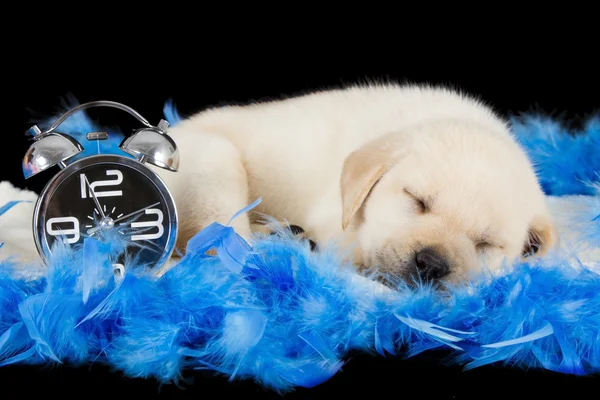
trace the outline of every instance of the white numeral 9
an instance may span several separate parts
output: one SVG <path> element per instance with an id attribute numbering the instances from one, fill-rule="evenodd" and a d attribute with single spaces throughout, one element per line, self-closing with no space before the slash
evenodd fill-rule
<path id="1" fill-rule="evenodd" d="M 66 238 L 65 241 L 70 244 L 75 243 L 80 239 L 80 231 L 79 222 L 77 218 L 73 217 L 55 217 L 47 220 L 46 225 L 46 232 L 53 236 L 63 235 L 72 237 Z M 61 223 L 69 223 L 73 225 L 73 228 L 63 229 L 59 228 L 55 229 L 53 225 L 55 224 L 59 224 Z"/>
<path id="2" fill-rule="evenodd" d="M 158 232 L 151 234 L 144 234 L 132 235 L 131 239 L 132 241 L 143 240 L 151 240 L 160 238 L 164 234 L 164 229 L 162 225 L 163 221 L 163 212 L 159 209 L 146 209 L 144 214 L 148 215 L 152 214 L 157 215 L 157 219 L 153 221 L 134 222 L 130 223 L 132 228 L 137 228 L 156 227 L 158 230 Z"/>

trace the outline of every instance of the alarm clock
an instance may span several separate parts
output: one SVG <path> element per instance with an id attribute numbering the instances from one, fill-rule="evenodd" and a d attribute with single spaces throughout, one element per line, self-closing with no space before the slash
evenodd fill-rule
<path id="1" fill-rule="evenodd" d="M 127 244 L 125 250 L 112 263 L 122 269 L 127 260 L 135 260 L 135 264 L 159 269 L 166 264 L 175 247 L 178 222 L 177 212 L 174 200 L 165 183 L 146 163 L 173 172 L 179 169 L 179 152 L 173 139 L 167 134 L 168 122 L 162 119 L 157 126 L 153 126 L 135 110 L 123 104 L 110 101 L 94 101 L 74 107 L 61 116 L 45 132 L 35 125 L 29 129 L 33 142 L 23 158 L 22 169 L 26 179 L 56 165 L 60 167 L 59 172 L 45 185 L 35 205 L 32 224 L 35 245 L 43 261 L 47 265 L 57 241 L 73 247 L 81 247 L 85 238 L 111 238 L 107 233 L 117 234 Z M 57 131 L 60 125 L 73 114 L 91 107 L 111 107 L 127 112 L 138 120 L 143 126 L 121 142 L 118 147 L 124 154 L 94 154 L 77 159 L 76 155 L 81 155 L 85 148 L 74 137 Z M 91 142 L 108 139 L 108 132 L 87 132 L 86 141 Z"/>

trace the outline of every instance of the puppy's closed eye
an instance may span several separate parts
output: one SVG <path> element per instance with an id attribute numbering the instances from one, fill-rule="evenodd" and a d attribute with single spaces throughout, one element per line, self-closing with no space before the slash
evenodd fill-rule
<path id="1" fill-rule="evenodd" d="M 475 245 L 477 252 L 482 253 L 488 252 L 494 250 L 494 249 L 498 249 L 502 250 L 503 248 L 504 247 L 497 244 L 485 241 L 480 241 L 475 244 Z"/>
<path id="2" fill-rule="evenodd" d="M 404 191 L 412 200 L 414 204 L 416 211 L 420 214 L 427 213 L 430 209 L 428 203 L 424 200 L 413 194 L 413 193 L 406 189 L 404 189 Z"/>
<path id="3" fill-rule="evenodd" d="M 475 246 L 478 252 L 483 252 L 489 250 L 494 247 L 494 245 L 488 242 L 484 241 L 480 241 L 475 244 Z"/>
<path id="4" fill-rule="evenodd" d="M 475 247 L 477 251 L 477 252 L 482 253 L 488 252 L 492 250 L 498 249 L 500 250 L 505 249 L 503 245 L 498 243 L 498 242 L 491 241 L 488 239 L 480 239 L 475 241 Z"/>

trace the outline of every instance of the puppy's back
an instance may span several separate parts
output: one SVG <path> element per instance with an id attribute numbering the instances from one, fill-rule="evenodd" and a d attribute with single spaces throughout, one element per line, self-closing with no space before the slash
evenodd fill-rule
<path id="1" fill-rule="evenodd" d="M 390 132 L 400 131 L 409 126 L 444 119 L 473 121 L 486 127 L 485 131 L 505 135 L 507 131 L 505 124 L 491 109 L 478 99 L 448 88 L 425 85 L 371 84 L 318 91 L 288 98 L 208 109 L 189 118 L 170 131 L 180 145 L 201 146 L 198 137 L 178 137 L 179 133 L 189 136 L 191 132 L 217 134 L 228 138 L 239 150 L 247 168 L 251 198 L 276 193 L 283 210 L 269 210 L 293 217 L 305 215 L 317 204 L 339 202 L 339 182 L 344 159 L 366 143 Z M 264 207 L 270 206 L 266 201 Z"/>
<path id="2" fill-rule="evenodd" d="M 450 87 L 429 85 L 382 83 L 347 86 L 335 89 L 320 90 L 285 98 L 264 100 L 246 104 L 207 109 L 189 118 L 186 124 L 199 127 L 228 127 L 218 130 L 234 141 L 261 140 L 298 140 L 318 138 L 322 140 L 343 138 L 354 146 L 365 140 L 370 140 L 379 135 L 411 125 L 439 119 L 462 119 L 476 122 L 500 133 L 507 133 L 507 124 L 491 107 L 480 98 Z"/>

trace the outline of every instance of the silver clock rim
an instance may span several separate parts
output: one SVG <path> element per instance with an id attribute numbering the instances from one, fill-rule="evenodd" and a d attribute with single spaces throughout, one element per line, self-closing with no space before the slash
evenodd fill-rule
<path id="1" fill-rule="evenodd" d="M 99 155 L 92 155 L 76 161 L 60 171 L 48 182 L 38 197 L 35 206 L 32 220 L 32 224 L 34 240 L 37 250 L 43 262 L 47 265 L 52 254 L 46 242 L 43 238 L 44 226 L 43 219 L 39 217 L 41 210 L 45 208 L 57 187 L 66 179 L 78 171 L 93 164 L 106 163 L 120 165 L 124 165 L 133 169 L 142 174 L 158 189 L 160 193 L 167 201 L 166 207 L 169 214 L 170 227 L 168 232 L 169 236 L 163 254 L 151 269 L 159 271 L 164 268 L 174 251 L 177 239 L 178 219 L 178 215 L 176 206 L 173 197 L 164 181 L 154 172 L 149 168 L 140 162 L 130 157 L 118 155 L 101 154 Z"/>

